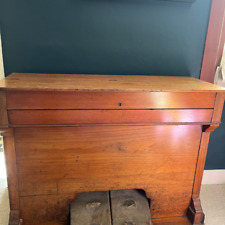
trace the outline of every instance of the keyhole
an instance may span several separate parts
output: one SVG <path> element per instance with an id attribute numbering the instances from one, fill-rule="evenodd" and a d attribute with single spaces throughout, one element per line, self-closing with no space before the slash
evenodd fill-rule
<path id="1" fill-rule="evenodd" d="M 122 104 L 121 101 L 120 103 L 119 101 L 118 106 L 120 106 L 121 108 Z"/>

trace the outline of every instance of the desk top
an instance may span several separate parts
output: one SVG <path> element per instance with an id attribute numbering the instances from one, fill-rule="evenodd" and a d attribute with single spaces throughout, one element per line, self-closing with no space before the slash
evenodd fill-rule
<path id="1" fill-rule="evenodd" d="M 0 82 L 0 90 L 27 90 L 50 91 L 119 91 L 143 91 L 166 92 L 194 92 L 192 91 L 200 92 L 208 91 L 215 92 L 225 92 L 225 88 L 194 78 L 190 77 L 157 76 L 148 76 L 126 75 L 99 75 L 65 74 L 38 74 L 18 73 L 14 73 L 3 79 Z"/>

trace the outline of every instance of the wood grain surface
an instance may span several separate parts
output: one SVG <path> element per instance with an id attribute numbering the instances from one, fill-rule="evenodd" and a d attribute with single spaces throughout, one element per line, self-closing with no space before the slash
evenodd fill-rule
<path id="1" fill-rule="evenodd" d="M 193 197 L 199 197 L 200 193 L 201 184 L 202 180 L 205 163 L 207 152 L 209 139 L 210 137 L 210 132 L 203 132 L 202 134 L 201 141 L 198 158 L 196 170 L 194 186 L 193 187 Z"/>
<path id="2" fill-rule="evenodd" d="M 203 225 L 204 215 L 198 198 L 210 132 L 219 126 L 223 106 L 225 89 L 190 77 L 123 76 L 102 75 L 17 74 L 13 74 L 0 81 L 0 132 L 5 138 L 6 157 L 11 209 L 11 215 L 16 212 L 17 224 L 23 219 L 24 225 L 67 225 L 69 221 L 69 211 L 70 205 L 79 193 L 91 191 L 103 191 L 129 189 L 143 189 L 151 202 L 151 214 L 154 225 L 189 225 L 188 217 L 192 223 L 199 223 Z"/>
<path id="3" fill-rule="evenodd" d="M 133 91 L 137 90 L 139 91 L 144 90 L 158 92 L 175 92 L 200 91 L 215 92 L 224 91 L 225 89 L 219 86 L 196 79 L 191 77 L 174 76 L 152 76 L 118 75 L 109 75 L 65 74 L 34 74 L 18 73 L 14 73 L 4 79 L 0 81 L 0 89 L 13 90 L 48 90 L 52 91 L 61 90 L 70 90 L 74 91 L 79 90 L 85 91 L 83 90 L 97 90 L 101 91 L 106 90 L 108 91 L 113 90 L 120 91 L 129 90 Z"/>
<path id="4" fill-rule="evenodd" d="M 7 110 L 6 95 L 5 91 L 0 91 L 0 127 L 5 128 L 9 127 L 8 126 L 8 121 Z"/>
<path id="5" fill-rule="evenodd" d="M 10 125 L 44 125 L 83 124 L 95 124 L 102 123 L 106 124 L 113 123 L 178 123 L 201 123 L 208 124 L 211 122 L 213 110 L 211 109 L 200 109 L 190 110 L 185 110 L 12 110 L 8 112 L 9 116 L 9 121 Z"/>
<path id="6" fill-rule="evenodd" d="M 176 93 L 162 92 L 140 92 L 102 91 L 78 91 L 74 92 L 68 91 L 63 92 L 39 91 L 35 92 L 31 91 L 9 91 L 7 94 L 7 109 L 11 110 L 12 109 L 121 109 L 160 109 L 201 108 L 214 108 L 216 93 L 200 92 L 192 92 L 184 93 L 180 92 Z"/>
<path id="7" fill-rule="evenodd" d="M 187 217 L 171 217 L 169 218 L 165 218 L 153 219 L 153 225 L 191 225 L 191 223 Z"/>
<path id="8" fill-rule="evenodd" d="M 47 224 L 54 218 L 59 218 L 62 211 L 68 216 L 69 202 L 73 201 L 77 193 L 87 191 L 99 191 L 108 190 L 131 189 L 137 188 L 145 190 L 147 195 L 151 200 L 151 210 L 152 218 L 166 217 L 185 216 L 191 197 L 201 131 L 201 126 L 194 126 L 141 126 L 137 127 L 111 126 L 80 127 L 36 128 L 15 128 L 15 132 L 17 152 L 17 162 L 21 203 L 21 212 L 23 216 L 25 224 L 35 224 L 34 216 L 39 219 L 39 223 L 43 224 Z M 65 218 L 60 220 L 55 219 L 55 224 L 65 224 Z"/>

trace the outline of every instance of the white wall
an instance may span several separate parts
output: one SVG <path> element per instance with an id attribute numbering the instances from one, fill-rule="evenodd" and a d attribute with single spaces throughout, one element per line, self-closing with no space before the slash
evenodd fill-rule
<path id="1" fill-rule="evenodd" d="M 205 170 L 203 176 L 202 184 L 225 184 L 225 170 Z"/>
<path id="2" fill-rule="evenodd" d="M 3 60 L 2 56 L 2 52 L 1 39 L 1 34 L 0 37 L 0 78 L 1 80 L 4 76 Z"/>

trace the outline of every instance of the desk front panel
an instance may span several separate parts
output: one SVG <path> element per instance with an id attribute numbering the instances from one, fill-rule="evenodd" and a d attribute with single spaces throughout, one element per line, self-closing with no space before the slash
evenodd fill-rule
<path id="1" fill-rule="evenodd" d="M 19 186 L 20 206 L 24 225 L 65 225 L 68 221 L 69 205 L 75 198 L 78 193 L 88 191 L 94 191 L 128 189 L 136 188 L 145 190 L 147 195 L 151 200 L 151 208 L 152 218 L 158 218 L 182 216 L 186 216 L 187 209 L 191 199 L 195 172 L 201 136 L 201 125 L 156 125 L 152 126 L 136 125 L 83 125 L 75 127 L 63 127 L 15 128 L 15 140 Z"/>

